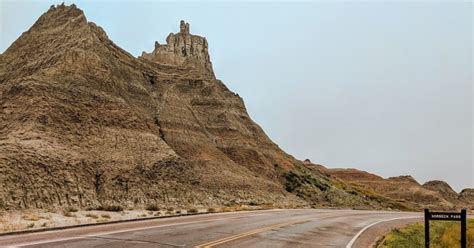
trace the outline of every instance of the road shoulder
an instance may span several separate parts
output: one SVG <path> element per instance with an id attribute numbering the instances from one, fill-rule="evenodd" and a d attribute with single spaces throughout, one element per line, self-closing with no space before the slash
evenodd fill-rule
<path id="1" fill-rule="evenodd" d="M 360 234 L 360 235 L 355 241 L 352 246 L 352 248 L 360 248 L 375 247 L 377 240 L 381 238 L 384 235 L 390 232 L 394 228 L 400 228 L 410 224 L 422 221 L 424 219 L 420 218 L 408 218 L 392 220 L 382 222 L 374 225 L 369 228 Z"/>

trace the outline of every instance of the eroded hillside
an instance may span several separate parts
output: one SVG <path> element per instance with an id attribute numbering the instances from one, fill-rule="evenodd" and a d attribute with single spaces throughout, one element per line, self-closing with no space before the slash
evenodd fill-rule
<path id="1" fill-rule="evenodd" d="M 74 206 L 83 208 L 118 204 L 125 207 L 142 207 L 148 204 L 168 206 L 262 205 L 280 207 L 328 206 L 411 209 L 411 204 L 404 204 L 383 195 L 369 193 L 361 187 L 354 187 L 351 180 L 346 178 L 338 179 L 297 160 L 280 149 L 248 115 L 242 98 L 232 92 L 214 75 L 207 40 L 203 37 L 191 34 L 189 24 L 182 22 L 178 33 L 168 35 L 167 44 L 156 44 L 153 51 L 136 58 L 113 43 L 101 28 L 87 20 L 83 12 L 75 6 L 57 5 L 50 8 L 0 56 L 0 209 L 47 208 Z M 369 181 L 379 179 L 371 176 Z"/>

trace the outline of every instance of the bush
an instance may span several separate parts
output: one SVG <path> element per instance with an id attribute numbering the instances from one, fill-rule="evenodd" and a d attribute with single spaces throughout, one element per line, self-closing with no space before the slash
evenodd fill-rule
<path id="1" fill-rule="evenodd" d="M 145 209 L 149 211 L 158 211 L 161 209 L 156 205 L 152 204 L 152 205 L 145 206 L 147 207 Z"/>
<path id="2" fill-rule="evenodd" d="M 86 214 L 85 216 L 90 218 L 97 219 L 99 218 L 98 215 L 90 213 Z"/>
<path id="3" fill-rule="evenodd" d="M 101 206 L 96 210 L 102 210 L 106 211 L 119 212 L 124 210 L 125 209 L 121 206 L 117 205 L 104 205 L 106 206 Z"/>
<path id="4" fill-rule="evenodd" d="M 215 213 L 216 211 L 216 209 L 212 208 L 208 208 L 207 211 L 209 213 Z"/>
<path id="5" fill-rule="evenodd" d="M 187 213 L 191 214 L 195 214 L 199 212 L 197 209 L 190 209 L 186 211 L 188 212 Z"/>
<path id="6" fill-rule="evenodd" d="M 167 211 L 170 212 L 174 211 L 174 208 L 173 207 L 169 207 L 168 206 Z"/>
<path id="7" fill-rule="evenodd" d="M 79 209 L 69 206 L 71 207 L 67 207 L 66 210 L 69 212 L 77 212 L 78 210 Z"/>
<path id="8" fill-rule="evenodd" d="M 106 219 L 110 219 L 112 217 L 108 214 L 102 214 L 101 217 Z"/>
<path id="9" fill-rule="evenodd" d="M 64 210 L 63 211 L 63 216 L 68 217 L 76 217 L 76 216 L 66 209 Z"/>

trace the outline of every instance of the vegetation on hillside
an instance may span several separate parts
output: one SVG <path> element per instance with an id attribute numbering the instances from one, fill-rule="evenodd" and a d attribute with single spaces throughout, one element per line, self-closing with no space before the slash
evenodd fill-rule
<path id="1" fill-rule="evenodd" d="M 394 229 L 388 234 L 378 243 L 377 248 L 383 248 L 399 247 L 401 248 L 424 247 L 424 223 L 415 223 L 400 229 Z M 430 247 L 435 248 L 453 248 L 460 247 L 460 222 L 450 221 L 432 221 L 430 224 Z M 469 218 L 467 229 L 467 247 L 474 247 L 474 220 Z"/>

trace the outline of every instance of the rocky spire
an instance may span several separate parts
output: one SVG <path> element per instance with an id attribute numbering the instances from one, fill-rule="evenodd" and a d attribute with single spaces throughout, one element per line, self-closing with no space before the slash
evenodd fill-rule
<path id="1" fill-rule="evenodd" d="M 214 75 L 212 65 L 208 52 L 208 44 L 206 38 L 196 35 L 190 34 L 190 27 L 188 22 L 187 24 L 184 20 L 180 20 L 179 33 L 174 34 L 174 33 L 169 34 L 164 45 L 155 42 L 155 47 L 152 53 L 147 53 L 143 52 L 141 58 L 151 60 L 160 63 L 171 65 L 187 67 L 191 67 L 197 70 L 202 75 L 214 78 Z"/>
<path id="2" fill-rule="evenodd" d="M 185 34 L 190 34 L 189 23 L 187 23 L 183 20 L 181 20 L 180 23 L 180 33 Z"/>

